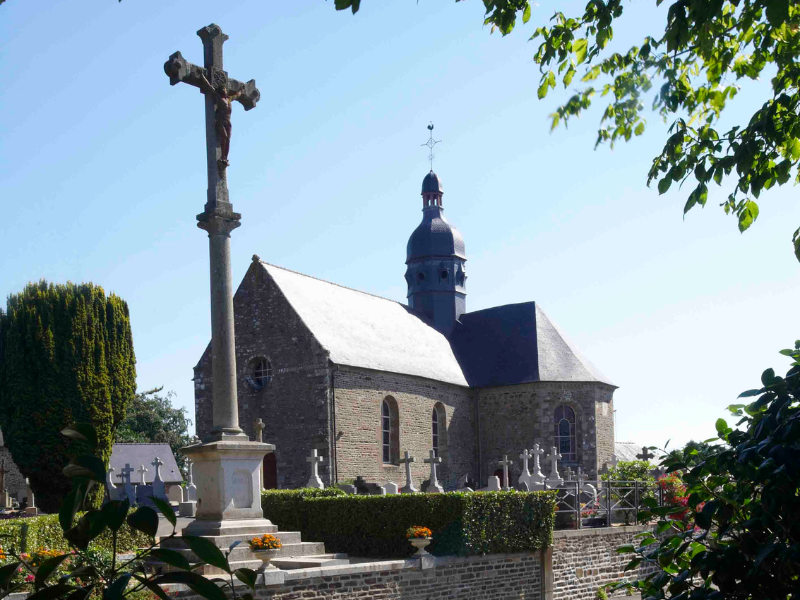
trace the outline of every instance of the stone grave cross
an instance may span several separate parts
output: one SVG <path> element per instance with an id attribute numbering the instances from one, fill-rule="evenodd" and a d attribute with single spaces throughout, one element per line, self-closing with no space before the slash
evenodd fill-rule
<path id="1" fill-rule="evenodd" d="M 530 475 L 529 468 L 529 459 L 533 457 L 534 455 L 530 453 L 526 448 L 519 456 L 523 460 L 522 471 L 517 482 L 521 485 L 523 481 L 530 491 L 531 485 Z"/>
<path id="2" fill-rule="evenodd" d="M 429 459 L 424 459 L 424 463 L 431 465 L 429 485 L 427 491 L 430 493 L 440 493 L 444 491 L 437 478 L 436 465 L 442 462 L 441 457 L 437 457 L 435 450 L 429 450 Z"/>
<path id="3" fill-rule="evenodd" d="M 151 464 L 155 469 L 154 481 L 163 481 L 160 471 L 160 467 L 164 464 L 157 455 L 154 460 Z"/>
<path id="4" fill-rule="evenodd" d="M 551 472 L 547 479 L 547 482 L 550 487 L 555 487 L 563 484 L 563 480 L 560 476 L 557 469 L 558 461 L 564 457 L 558 452 L 556 446 L 551 447 L 551 452 L 548 456 L 551 462 Z"/>
<path id="5" fill-rule="evenodd" d="M 310 456 L 305 459 L 311 464 L 311 475 L 305 487 L 311 488 L 324 489 L 324 485 L 319 476 L 318 471 L 318 466 L 324 462 L 324 457 L 318 455 L 318 449 L 313 449 Z"/>
<path id="6" fill-rule="evenodd" d="M 142 464 L 138 470 L 137 471 L 141 476 L 141 482 L 140 480 L 141 485 L 146 485 L 146 480 L 145 475 L 149 470 Z"/>
<path id="7" fill-rule="evenodd" d="M 509 474 L 509 466 L 513 465 L 513 461 L 508 459 L 508 455 L 504 455 L 502 460 L 497 463 L 502 466 L 503 470 L 503 478 L 502 489 L 506 491 L 510 489 Z"/>
<path id="8" fill-rule="evenodd" d="M 166 486 L 161 476 L 160 469 L 164 464 L 157 455 L 151 465 L 154 466 L 155 472 L 154 479 L 152 484 L 153 490 L 153 496 L 165 500 L 167 499 L 166 492 Z"/>
<path id="9" fill-rule="evenodd" d="M 410 455 L 408 451 L 404 451 L 404 458 L 400 459 L 399 462 L 401 464 L 405 464 L 406 478 L 406 485 L 400 489 L 401 493 L 414 493 L 418 491 L 414 486 L 411 475 L 411 463 L 415 462 L 415 458 Z"/>
<path id="10" fill-rule="evenodd" d="M 132 483 L 130 478 L 132 472 L 133 473 L 135 469 L 131 467 L 129 463 L 126 463 L 124 467 L 120 471 L 120 476 L 123 483 L 128 484 Z"/>
<path id="11" fill-rule="evenodd" d="M 532 449 L 532 454 L 534 458 L 534 466 L 529 480 L 534 484 L 539 485 L 543 485 L 546 479 L 541 470 L 540 458 L 545 452 L 537 442 Z"/>
<path id="12" fill-rule="evenodd" d="M 262 433 L 265 428 L 265 425 L 260 417 L 254 422 L 255 438 L 255 442 L 263 443 L 263 437 Z"/>
<path id="13" fill-rule="evenodd" d="M 572 481 L 573 473 L 572 469 L 570 467 L 566 467 L 564 470 L 564 479 L 567 481 Z"/>
<path id="14" fill-rule="evenodd" d="M 642 451 L 641 453 L 636 455 L 637 458 L 643 461 L 648 461 L 653 458 L 654 458 L 654 454 L 650 453 L 648 449 L 648 447 L 644 446 L 642 447 Z"/>

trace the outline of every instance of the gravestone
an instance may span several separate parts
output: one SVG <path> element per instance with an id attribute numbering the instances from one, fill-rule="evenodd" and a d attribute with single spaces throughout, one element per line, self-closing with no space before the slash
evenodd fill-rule
<path id="1" fill-rule="evenodd" d="M 386 495 L 395 495 L 399 494 L 399 486 L 392 482 L 388 482 L 382 487 L 384 487 Z"/>
<path id="2" fill-rule="evenodd" d="M 534 465 L 529 480 L 530 489 L 543 489 L 546 480 L 545 475 L 541 472 L 540 458 L 545 452 L 537 442 L 531 452 L 534 459 Z"/>
<path id="3" fill-rule="evenodd" d="M 552 446 L 551 452 L 548 456 L 551 462 L 551 471 L 546 481 L 546 484 L 551 487 L 557 487 L 563 485 L 564 480 L 561 477 L 558 472 L 557 463 L 563 456 L 558 452 L 556 447 Z"/>
<path id="4" fill-rule="evenodd" d="M 469 475 L 465 474 L 460 478 L 458 482 L 456 491 L 465 492 L 471 492 L 475 489 L 469 485 Z"/>
<path id="5" fill-rule="evenodd" d="M 136 504 L 137 498 L 136 491 L 131 481 L 131 474 L 135 470 L 127 462 L 124 467 L 120 471 L 120 476 L 122 481 L 125 497 L 127 497 L 131 505 Z"/>
<path id="6" fill-rule="evenodd" d="M 186 500 L 190 502 L 197 502 L 197 488 L 193 481 L 193 462 L 187 459 L 188 467 L 188 483 L 186 487 Z"/>
<path id="7" fill-rule="evenodd" d="M 342 490 L 343 491 L 348 494 L 357 494 L 357 489 L 354 485 L 346 484 L 337 484 L 337 488 Z"/>
<path id="8" fill-rule="evenodd" d="M 381 486 L 375 483 L 367 482 L 362 476 L 358 476 L 354 482 L 357 494 L 364 495 L 385 495 L 385 489 Z"/>
<path id="9" fill-rule="evenodd" d="M 108 493 L 109 499 L 112 501 L 119 501 L 125 499 L 125 494 L 123 486 L 117 487 L 113 482 L 113 477 L 112 473 L 116 470 L 112 467 L 107 470 L 106 486 Z"/>
<path id="10" fill-rule="evenodd" d="M 497 463 L 502 466 L 503 470 L 503 476 L 502 489 L 506 491 L 510 489 L 509 470 L 509 467 L 513 465 L 513 461 L 508 459 L 507 455 L 504 455 L 502 460 Z"/>
<path id="11" fill-rule="evenodd" d="M 418 490 L 414 487 L 413 482 L 411 475 L 411 463 L 415 462 L 415 458 L 410 455 L 408 451 L 404 451 L 404 458 L 399 460 L 400 464 L 404 464 L 406 473 L 406 485 L 401 489 L 401 493 L 416 493 Z"/>
<path id="12" fill-rule="evenodd" d="M 135 489 L 135 503 L 141 506 L 145 506 L 155 508 L 155 505 L 152 500 L 155 495 L 152 485 L 146 485 L 138 484 Z"/>
<path id="13" fill-rule="evenodd" d="M 167 501 L 166 486 L 161 476 L 160 469 L 164 464 L 157 455 L 151 465 L 154 466 L 155 472 L 154 479 L 152 485 L 153 495 L 162 500 Z"/>
<path id="14" fill-rule="evenodd" d="M 488 479 L 487 488 L 485 488 L 485 491 L 501 491 L 500 481 L 499 477 L 495 476 L 490 476 Z"/>
<path id="15" fill-rule="evenodd" d="M 25 480 L 27 491 L 27 506 L 25 510 L 26 514 L 38 515 L 38 509 L 35 505 L 35 500 L 34 493 L 32 489 L 28 477 Z"/>
<path id="16" fill-rule="evenodd" d="M 184 501 L 183 492 L 183 488 L 179 485 L 171 485 L 167 493 L 167 497 L 170 502 L 179 504 Z"/>
<path id="17" fill-rule="evenodd" d="M 179 504 L 179 516 L 184 517 L 192 517 L 192 518 L 196 516 L 196 511 L 197 501 L 184 501 Z"/>
<path id="18" fill-rule="evenodd" d="M 428 486 L 424 491 L 431 493 L 441 493 L 444 491 L 437 478 L 436 465 L 442 462 L 441 457 L 436 456 L 435 450 L 429 450 L 429 459 L 424 459 L 423 463 L 430 464 L 430 476 Z"/>
<path id="19" fill-rule="evenodd" d="M 515 488 L 517 491 L 526 492 L 530 491 L 528 485 L 526 481 L 520 480 L 517 484 L 516 488 Z"/>
<path id="20" fill-rule="evenodd" d="M 142 464 L 138 470 L 136 471 L 140 474 L 139 483 L 142 485 L 147 485 L 146 476 L 147 471 L 148 473 L 148 469 Z"/>
<path id="21" fill-rule="evenodd" d="M 306 462 L 310 463 L 311 467 L 311 475 L 305 486 L 309 488 L 324 489 L 324 485 L 319 476 L 318 471 L 318 466 L 324 462 L 324 457 L 318 455 L 318 449 L 313 449 L 310 456 L 306 458 Z"/>
<path id="22" fill-rule="evenodd" d="M 534 457 L 526 448 L 519 456 L 522 461 L 522 471 L 518 479 L 518 484 L 523 482 L 526 484 L 526 488 L 529 488 L 531 475 L 529 469 L 529 459 Z"/>

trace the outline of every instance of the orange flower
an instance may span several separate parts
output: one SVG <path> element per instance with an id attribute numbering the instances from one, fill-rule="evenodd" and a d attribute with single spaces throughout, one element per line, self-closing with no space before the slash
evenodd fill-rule
<path id="1" fill-rule="evenodd" d="M 429 528 L 422 526 L 412 526 L 407 530 L 406 535 L 407 539 L 420 538 L 427 538 L 432 537 L 432 532 Z"/>

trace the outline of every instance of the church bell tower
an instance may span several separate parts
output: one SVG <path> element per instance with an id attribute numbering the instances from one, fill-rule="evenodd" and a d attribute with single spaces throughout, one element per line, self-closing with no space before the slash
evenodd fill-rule
<path id="1" fill-rule="evenodd" d="M 466 282 L 465 262 L 466 258 L 464 242 L 460 232 L 445 219 L 442 202 L 443 188 L 439 177 L 431 170 L 425 177 L 422 184 L 423 214 L 422 221 L 412 234 L 407 245 L 407 268 L 405 276 L 408 286 L 408 306 L 423 313 L 434 327 L 447 337 L 451 334 L 460 316 L 465 312 Z"/>

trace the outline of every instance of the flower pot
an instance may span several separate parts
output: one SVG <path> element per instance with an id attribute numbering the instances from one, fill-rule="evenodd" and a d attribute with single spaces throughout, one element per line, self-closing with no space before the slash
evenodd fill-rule
<path id="1" fill-rule="evenodd" d="M 424 538 L 413 538 L 409 539 L 410 543 L 418 550 L 413 556 L 421 556 L 430 554 L 424 549 L 431 543 L 431 537 L 426 537 Z"/>
<path id="2" fill-rule="evenodd" d="M 267 570 L 278 569 L 275 566 L 270 564 L 272 559 L 276 557 L 279 553 L 279 549 L 271 549 L 259 550 L 253 549 L 252 552 L 262 563 L 258 570 L 260 572 Z"/>

